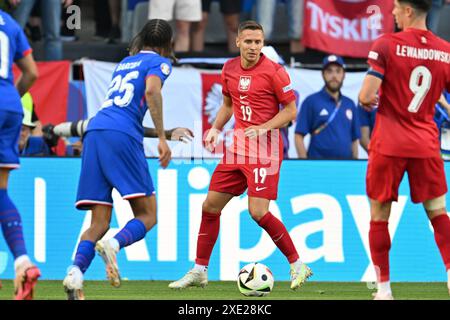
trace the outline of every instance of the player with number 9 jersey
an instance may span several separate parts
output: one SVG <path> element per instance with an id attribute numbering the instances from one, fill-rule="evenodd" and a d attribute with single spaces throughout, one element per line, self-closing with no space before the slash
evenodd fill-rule
<path id="1" fill-rule="evenodd" d="M 435 106 L 444 89 L 450 90 L 450 44 L 429 31 L 410 28 L 402 32 L 384 35 L 374 43 L 370 52 L 368 62 L 371 68 L 369 74 L 377 76 L 383 80 L 376 122 L 371 139 L 370 149 L 385 155 L 413 158 L 426 158 L 435 156 L 439 150 L 439 144 L 438 131 L 434 122 Z"/>
<path id="2" fill-rule="evenodd" d="M 368 62 L 370 66 L 368 74 L 382 79 L 377 116 L 369 147 L 369 152 L 372 156 L 369 161 L 367 190 L 370 197 L 382 201 L 391 200 L 396 201 L 398 195 L 396 186 L 400 181 L 403 174 L 393 175 L 394 188 L 386 188 L 373 164 L 376 157 L 383 156 L 410 158 L 429 159 L 429 164 L 422 168 L 412 165 L 408 165 L 412 200 L 417 203 L 440 196 L 446 193 L 447 189 L 440 153 L 438 130 L 434 121 L 435 105 L 444 90 L 450 90 L 450 48 L 449 43 L 435 35 L 431 31 L 409 28 L 401 32 L 384 35 L 374 43 L 369 54 Z M 430 188 L 422 188 L 424 179 L 428 179 L 434 187 Z M 382 176 L 388 176 L 385 171 Z"/>
<path id="3" fill-rule="evenodd" d="M 445 89 L 450 90 L 450 44 L 427 30 L 426 19 L 432 5 L 432 0 L 395 0 L 393 13 L 397 26 L 403 31 L 393 34 L 386 34 L 375 41 L 369 53 L 368 61 L 370 68 L 363 82 L 359 98 L 360 103 L 367 111 L 378 105 L 377 117 L 369 146 L 369 157 L 366 178 L 366 191 L 370 201 L 370 216 L 369 243 L 372 261 L 376 271 L 378 290 L 375 296 L 375 300 L 393 300 L 390 282 L 389 252 L 391 247 L 391 241 L 388 225 L 392 203 L 398 199 L 398 190 L 405 173 L 408 174 L 411 199 L 413 203 L 422 203 L 434 231 L 434 236 L 448 274 L 448 288 L 450 293 L 450 222 L 446 208 L 446 199 L 447 187 L 443 161 L 440 155 L 438 129 L 434 121 L 435 105 Z"/>

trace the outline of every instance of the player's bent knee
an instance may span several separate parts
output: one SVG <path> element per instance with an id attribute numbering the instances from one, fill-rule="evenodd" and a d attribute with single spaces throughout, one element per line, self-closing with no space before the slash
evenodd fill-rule
<path id="1" fill-rule="evenodd" d="M 203 212 L 214 213 L 220 213 L 221 209 L 216 206 L 209 201 L 207 200 L 205 200 L 202 205 L 202 210 Z"/>
<path id="2" fill-rule="evenodd" d="M 446 207 L 446 196 L 445 194 L 437 198 L 425 201 L 423 203 L 424 208 L 428 211 L 433 211 L 443 209 L 447 208 Z"/>
<path id="3" fill-rule="evenodd" d="M 264 212 L 260 210 L 254 210 L 250 209 L 249 211 L 252 218 L 254 220 L 257 222 L 259 222 L 267 212 L 267 211 Z"/>

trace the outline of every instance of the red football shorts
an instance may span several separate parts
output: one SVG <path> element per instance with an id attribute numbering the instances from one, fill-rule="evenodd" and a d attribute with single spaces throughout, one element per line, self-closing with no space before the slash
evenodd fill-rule
<path id="1" fill-rule="evenodd" d="M 429 158 L 403 158 L 383 155 L 372 150 L 369 155 L 366 179 L 366 189 L 368 197 L 383 203 L 391 201 L 397 201 L 399 186 L 406 170 L 408 174 L 410 188 L 411 198 L 414 203 L 419 203 L 439 197 L 447 193 L 447 187 L 444 169 L 444 163 L 440 156 Z"/>
<path id="2" fill-rule="evenodd" d="M 243 194 L 248 187 L 248 196 L 273 200 L 277 200 L 277 195 L 280 169 L 282 160 L 272 161 L 246 157 L 234 155 L 234 160 L 225 156 L 217 166 L 212 176 L 210 184 L 209 190 L 224 193 L 229 193 L 237 196 Z"/>

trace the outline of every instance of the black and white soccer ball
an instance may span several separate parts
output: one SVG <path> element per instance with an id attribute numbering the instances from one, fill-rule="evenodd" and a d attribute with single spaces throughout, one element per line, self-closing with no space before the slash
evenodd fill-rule
<path id="1" fill-rule="evenodd" d="M 246 296 L 251 296 L 258 297 L 267 296 L 272 291 L 274 283 L 274 278 L 272 273 L 268 267 L 263 264 L 255 262 L 246 265 L 240 270 L 237 281 L 239 291 Z"/>

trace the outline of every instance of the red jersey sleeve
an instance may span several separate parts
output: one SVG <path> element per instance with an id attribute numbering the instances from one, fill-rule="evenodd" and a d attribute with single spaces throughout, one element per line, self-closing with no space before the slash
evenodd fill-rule
<path id="1" fill-rule="evenodd" d="M 370 74 L 383 79 L 385 74 L 386 69 L 389 56 L 389 38 L 386 36 L 382 36 L 374 42 L 369 53 L 367 61 L 370 67 L 368 74 Z"/>
<path id="2" fill-rule="evenodd" d="M 222 89 L 222 94 L 228 97 L 230 97 L 230 95 L 227 84 L 225 73 L 226 68 L 226 64 L 225 64 L 222 69 L 221 75 Z"/>
<path id="3" fill-rule="evenodd" d="M 296 100 L 296 98 L 291 82 L 289 75 L 283 67 L 280 67 L 276 72 L 273 79 L 274 92 L 278 100 L 282 105 L 286 105 L 291 102 Z"/>

